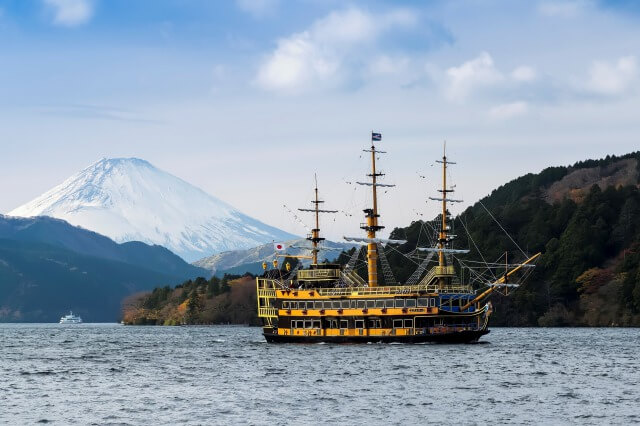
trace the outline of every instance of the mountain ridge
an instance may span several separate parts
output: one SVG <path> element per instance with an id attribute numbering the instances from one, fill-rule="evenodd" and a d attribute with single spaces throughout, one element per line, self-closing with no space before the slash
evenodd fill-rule
<path id="1" fill-rule="evenodd" d="M 179 178 L 155 167 L 147 161 L 137 158 L 100 159 L 33 200 L 9 212 L 9 215 L 22 217 L 49 216 L 66 220 L 70 223 L 105 235 L 117 242 L 137 241 L 164 246 L 189 262 L 220 251 L 248 248 L 274 240 L 286 240 L 295 236 L 254 219 L 215 197 Z"/>
<path id="2" fill-rule="evenodd" d="M 210 272 L 189 264 L 162 246 L 152 246 L 139 242 L 130 242 L 119 244 L 100 234 L 71 225 L 63 220 L 47 217 L 22 218 L 0 215 L 0 321 L 55 321 L 69 308 L 80 314 L 88 321 L 115 321 L 119 319 L 121 299 L 134 293 L 148 290 L 162 284 L 170 284 L 199 276 L 208 276 Z"/>

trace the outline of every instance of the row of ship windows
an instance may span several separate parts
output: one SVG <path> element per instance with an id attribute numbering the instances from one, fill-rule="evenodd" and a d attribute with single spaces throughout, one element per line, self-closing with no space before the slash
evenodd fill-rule
<path id="1" fill-rule="evenodd" d="M 321 320 L 293 320 L 291 323 L 291 328 L 317 329 L 321 328 Z M 326 322 L 326 328 L 333 329 L 347 329 L 349 325 L 349 321 L 347 320 L 328 319 Z M 393 319 L 393 328 L 413 328 L 413 319 Z M 369 319 L 367 322 L 368 328 L 382 328 L 382 324 L 380 319 Z M 365 328 L 365 320 L 354 320 L 354 328 Z"/>
<path id="2" fill-rule="evenodd" d="M 436 307 L 436 298 L 419 298 L 417 299 L 391 299 L 367 300 L 309 301 L 283 301 L 282 309 L 346 309 L 385 308 Z"/>

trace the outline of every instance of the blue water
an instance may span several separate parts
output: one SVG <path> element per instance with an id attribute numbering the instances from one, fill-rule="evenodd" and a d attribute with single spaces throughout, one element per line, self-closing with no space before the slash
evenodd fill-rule
<path id="1" fill-rule="evenodd" d="M 264 343 L 258 327 L 127 327 L 116 325 L 34 325 L 0 324 L 0 423 L 15 424 L 50 422 L 57 424 L 337 424 L 519 423 L 524 424 L 627 424 L 640 422 L 640 329 L 496 329 L 482 339 L 483 345 L 276 345 Z"/>

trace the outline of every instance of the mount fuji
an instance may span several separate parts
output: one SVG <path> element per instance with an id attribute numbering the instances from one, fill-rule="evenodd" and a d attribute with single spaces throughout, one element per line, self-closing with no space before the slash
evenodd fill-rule
<path id="1" fill-rule="evenodd" d="M 281 241 L 292 239 L 296 236 L 263 223 L 242 213 L 228 204 L 210 195 L 196 187 L 168 173 L 158 169 L 145 160 L 134 158 L 117 158 L 98 161 L 37 198 L 11 211 L 7 215 L 24 217 L 49 216 L 65 220 L 70 223 L 105 235 L 118 242 L 137 241 L 164 246 L 190 262 L 218 252 L 251 248 L 274 240 Z"/>

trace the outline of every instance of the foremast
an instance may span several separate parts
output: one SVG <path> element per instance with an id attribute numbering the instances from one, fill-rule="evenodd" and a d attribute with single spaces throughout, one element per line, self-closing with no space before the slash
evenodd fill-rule
<path id="1" fill-rule="evenodd" d="M 320 232 L 319 219 L 320 213 L 337 213 L 337 210 L 328 210 L 320 209 L 319 205 L 325 202 L 319 199 L 318 190 L 317 175 L 314 175 L 315 183 L 314 191 L 315 195 L 314 200 L 310 201 L 314 204 L 314 209 L 308 209 L 300 208 L 299 211 L 309 212 L 313 212 L 315 217 L 315 227 L 311 230 L 311 234 L 307 235 L 306 239 L 312 243 L 312 264 L 317 266 L 318 262 L 319 243 L 326 239 L 320 236 Z"/>

